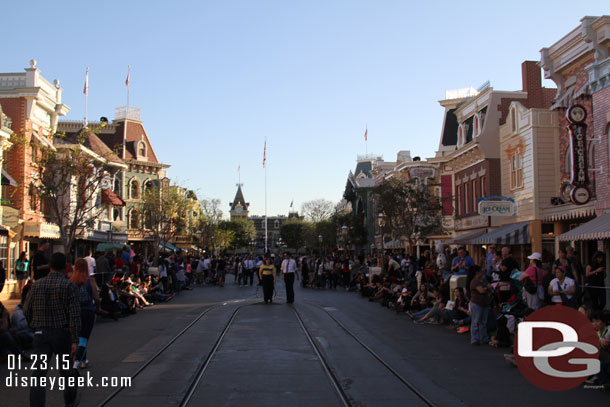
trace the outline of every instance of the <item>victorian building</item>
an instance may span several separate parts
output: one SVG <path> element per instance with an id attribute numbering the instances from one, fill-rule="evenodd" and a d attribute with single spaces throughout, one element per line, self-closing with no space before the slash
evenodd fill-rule
<path id="1" fill-rule="evenodd" d="M 140 118 L 140 110 L 133 107 L 126 106 L 115 109 L 115 117 L 112 123 L 102 127 L 96 122 L 90 123 L 90 127 L 99 129 L 96 136 L 127 166 L 112 177 L 112 187 L 108 188 L 106 200 L 112 205 L 112 227 L 115 232 L 127 232 L 128 241 L 139 253 L 149 253 L 150 245 L 154 239 L 144 223 L 144 218 L 137 212 L 137 207 L 145 192 L 154 188 L 169 188 L 169 180 L 166 176 L 166 169 L 171 166 L 159 162 L 149 137 Z M 83 122 L 68 122 L 61 122 L 61 129 L 69 134 L 78 132 L 83 126 Z"/>
<path id="2" fill-rule="evenodd" d="M 29 185 L 34 181 L 35 173 L 31 167 L 41 145 L 53 149 L 52 137 L 56 130 L 59 118 L 67 114 L 70 109 L 62 103 L 62 90 L 57 79 L 52 84 L 43 77 L 34 60 L 30 60 L 30 67 L 19 73 L 0 73 L 0 105 L 2 109 L 3 134 L 2 141 L 4 175 L 2 185 L 2 224 L 9 231 L 12 238 L 4 252 L 7 257 L 7 268 L 11 274 L 15 257 L 23 250 L 29 255 L 36 250 L 41 240 L 60 238 L 58 225 L 47 222 L 44 215 L 44 202 L 40 202 L 30 191 Z M 18 141 L 10 149 L 6 150 L 9 145 L 6 139 L 9 127 Z"/>

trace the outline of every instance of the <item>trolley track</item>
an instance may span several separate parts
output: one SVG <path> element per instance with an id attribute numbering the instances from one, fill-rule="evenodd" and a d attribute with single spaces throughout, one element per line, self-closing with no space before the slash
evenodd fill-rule
<path id="1" fill-rule="evenodd" d="M 131 381 L 137 377 L 171 346 L 173 344 L 188 331 L 207 314 L 211 311 L 231 303 L 246 301 L 248 299 L 243 299 L 241 300 L 237 300 L 221 301 L 217 303 L 214 303 L 200 313 L 184 328 L 177 334 L 175 335 L 152 356 L 139 367 L 135 372 L 130 375 Z M 98 406 L 101 407 L 105 406 L 117 397 L 127 387 L 122 386 L 117 388 L 101 402 Z"/>
<path id="2" fill-rule="evenodd" d="M 436 405 L 429 399 L 415 386 L 411 382 L 405 378 L 376 352 L 347 327 L 327 310 L 318 305 L 309 304 L 324 311 L 328 317 L 369 354 L 375 359 L 399 381 L 421 400 L 426 406 L 433 407 Z M 298 319 L 302 324 L 302 320 L 297 310 L 295 310 Z M 320 355 L 326 365 L 330 366 L 324 357 Z M 311 346 L 318 347 L 313 342 Z M 318 349 L 316 352 L 321 353 Z M 303 329 L 306 330 L 303 324 Z"/>

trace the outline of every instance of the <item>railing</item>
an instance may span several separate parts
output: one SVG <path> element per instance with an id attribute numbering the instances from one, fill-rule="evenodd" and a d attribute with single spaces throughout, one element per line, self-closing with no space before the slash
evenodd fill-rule
<path id="1" fill-rule="evenodd" d="M 124 106 L 115 108 L 115 120 L 127 119 L 140 121 L 140 108 L 133 107 L 129 106 Z"/>

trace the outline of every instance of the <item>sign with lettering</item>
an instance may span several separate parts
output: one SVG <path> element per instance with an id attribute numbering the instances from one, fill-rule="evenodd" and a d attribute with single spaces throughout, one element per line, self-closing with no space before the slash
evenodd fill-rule
<path id="1" fill-rule="evenodd" d="M 590 198 L 588 171 L 587 146 L 586 134 L 587 126 L 585 122 L 587 116 L 586 109 L 581 105 L 573 105 L 567 110 L 566 114 L 569 125 L 567 126 L 570 136 L 570 142 L 572 154 L 572 160 L 571 183 L 579 193 L 570 195 L 571 201 L 577 205 L 582 205 L 588 202 Z"/>
<path id="2" fill-rule="evenodd" d="M 415 166 L 417 167 L 413 167 L 409 168 L 409 174 L 411 178 L 420 178 L 418 179 L 434 178 L 436 174 L 436 168 L 432 166 Z"/>
<path id="3" fill-rule="evenodd" d="M 483 216 L 514 216 L 515 212 L 516 203 L 509 201 L 480 201 L 478 205 L 478 213 Z"/>

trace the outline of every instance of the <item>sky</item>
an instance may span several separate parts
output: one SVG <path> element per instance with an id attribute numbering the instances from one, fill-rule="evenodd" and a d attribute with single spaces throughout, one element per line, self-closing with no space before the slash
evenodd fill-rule
<path id="1" fill-rule="evenodd" d="M 368 152 L 382 155 L 386 161 L 395 161 L 397 151 L 410 149 L 412 156 L 432 157 L 439 143 L 444 111 L 438 103 L 446 90 L 479 86 L 489 80 L 496 90 L 521 90 L 521 63 L 525 60 L 539 60 L 539 49 L 552 45 L 577 26 L 584 15 L 600 16 L 610 11 L 607 1 L 523 1 L 501 2 L 479 1 L 434 1 L 422 2 L 379 0 L 203 1 L 37 1 L 13 2 L 3 5 L 3 41 L 0 72 L 22 72 L 33 57 L 46 80 L 60 79 L 64 103 L 71 108 L 66 120 L 82 120 L 85 114 L 83 89 L 86 66 L 89 70 L 88 120 L 114 116 L 114 108 L 127 104 L 125 81 L 130 64 L 130 105 L 141 108 L 141 118 L 159 160 L 170 165 L 169 178 L 197 192 L 199 199 L 219 199 L 225 215 L 235 195 L 239 166 L 245 199 L 250 203 L 251 214 L 265 214 L 265 171 L 262 167 L 264 142 L 267 137 L 267 215 L 288 214 L 292 200 L 297 211 L 305 201 L 322 198 L 338 203 L 342 197 L 348 173 L 355 168 L 357 155 L 367 152 L 363 134 L 368 127 Z M 544 81 L 544 86 L 555 87 L 551 81 Z"/>

